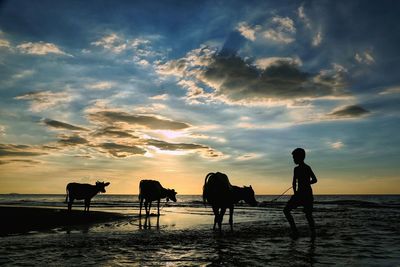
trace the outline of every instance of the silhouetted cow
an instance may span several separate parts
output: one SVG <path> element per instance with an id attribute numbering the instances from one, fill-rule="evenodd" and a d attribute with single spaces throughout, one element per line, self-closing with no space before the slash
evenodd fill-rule
<path id="1" fill-rule="evenodd" d="M 157 200 L 157 204 L 158 216 L 160 215 L 160 211 L 159 207 L 160 203 L 160 199 L 164 198 L 168 201 L 170 199 L 176 202 L 176 196 L 177 192 L 173 189 L 169 189 L 163 188 L 159 181 L 151 180 L 141 180 L 139 186 L 139 191 L 140 209 L 139 216 L 141 216 L 141 212 L 143 200 L 144 200 L 146 215 L 147 216 L 150 214 L 151 202 Z M 148 210 L 147 208 L 148 205 Z"/>
<path id="2" fill-rule="evenodd" d="M 106 192 L 105 187 L 109 185 L 111 183 L 107 182 L 107 183 L 97 181 L 95 185 L 86 184 L 74 183 L 69 183 L 66 188 L 66 202 L 68 202 L 68 210 L 70 211 L 72 208 L 72 206 L 74 199 L 82 200 L 83 198 L 85 201 L 85 206 L 84 211 L 89 211 L 90 204 L 91 198 L 95 196 L 98 192 L 104 193 Z"/>
<path id="3" fill-rule="evenodd" d="M 205 204 L 206 200 L 212 206 L 213 212 L 215 216 L 213 229 L 215 230 L 216 225 L 218 222 L 219 230 L 221 232 L 221 226 L 224 214 L 228 207 L 230 211 L 229 224 L 230 222 L 231 232 L 233 229 L 233 218 L 234 204 L 238 203 L 240 200 L 244 200 L 247 203 L 253 206 L 257 204 L 255 197 L 254 191 L 251 186 L 247 187 L 245 186 L 241 188 L 241 187 L 231 185 L 227 176 L 228 175 L 219 172 L 215 173 L 209 173 L 205 178 L 205 182 L 203 188 L 203 200 Z"/>

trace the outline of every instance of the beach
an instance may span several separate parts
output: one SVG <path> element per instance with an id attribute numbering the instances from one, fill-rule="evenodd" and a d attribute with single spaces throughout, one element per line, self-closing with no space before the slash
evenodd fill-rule
<path id="1" fill-rule="evenodd" d="M 19 234 L 28 233 L 34 231 L 43 231 L 58 228 L 76 227 L 82 225 L 89 225 L 102 222 L 122 220 L 125 216 L 121 214 L 108 212 L 102 212 L 98 211 L 87 213 L 76 210 L 69 212 L 65 209 L 56 208 L 30 207 L 4 206 L 0 206 L 0 212 L 2 215 L 2 220 L 0 220 L 0 236 L 4 236 L 12 234 Z"/>
<path id="2" fill-rule="evenodd" d="M 318 266 L 326 265 L 347 266 L 397 266 L 400 261 L 400 233 L 398 226 L 400 215 L 399 196 L 394 196 L 383 198 L 347 196 L 326 198 L 316 196 L 315 210 L 314 214 L 317 225 L 317 236 L 315 240 L 310 239 L 307 224 L 301 209 L 295 210 L 294 215 L 300 231 L 300 239 L 294 240 L 289 237 L 289 228 L 281 212 L 286 199 L 275 203 L 267 202 L 272 196 L 259 197 L 260 207 L 249 207 L 243 204 L 236 206 L 234 217 L 234 232 L 229 231 L 228 216 L 225 215 L 222 234 L 212 230 L 213 218 L 210 207 L 203 206 L 198 196 L 182 197 L 175 203 L 163 203 L 160 217 L 154 216 L 156 209 L 152 209 L 153 214 L 147 221 L 138 217 L 137 201 L 128 202 L 129 198 L 106 196 L 94 198 L 92 212 L 84 215 L 82 206 L 74 206 L 73 211 L 75 218 L 66 219 L 66 207 L 45 207 L 45 204 L 57 203 L 57 197 L 26 197 L 2 199 L 3 206 L 0 210 L 8 214 L 20 213 L 19 218 L 43 217 L 52 222 L 41 228 L 33 227 L 39 219 L 25 220 L 26 229 L 18 233 L 3 235 L 0 239 L 0 264 L 8 266 L 35 265 L 58 266 L 88 266 L 92 265 L 111 266 Z M 30 208 L 15 207 L 16 202 L 23 203 Z M 106 205 L 111 199 L 115 201 L 113 205 Z"/>

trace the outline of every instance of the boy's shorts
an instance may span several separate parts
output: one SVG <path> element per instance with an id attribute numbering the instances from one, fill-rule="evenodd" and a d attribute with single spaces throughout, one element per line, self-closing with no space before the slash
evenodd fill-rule
<path id="1" fill-rule="evenodd" d="M 300 206 L 303 206 L 303 209 L 304 213 L 312 213 L 313 209 L 313 196 L 311 195 L 305 195 L 295 194 L 294 196 L 293 194 L 287 203 L 285 208 L 286 208 L 290 210 L 294 209 Z"/>

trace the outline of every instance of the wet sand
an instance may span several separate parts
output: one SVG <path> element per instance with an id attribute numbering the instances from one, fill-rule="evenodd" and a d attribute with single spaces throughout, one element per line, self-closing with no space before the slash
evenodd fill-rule
<path id="1" fill-rule="evenodd" d="M 0 265 L 14 266 L 29 265 L 62 266 L 88 266 L 92 265 L 109 266 L 397 266 L 400 261 L 400 234 L 398 224 L 400 213 L 398 208 L 385 208 L 357 207 L 344 205 L 333 207 L 316 206 L 315 215 L 317 226 L 317 237 L 314 241 L 310 239 L 309 232 L 304 215 L 299 209 L 293 213 L 300 232 L 300 239 L 292 240 L 289 236 L 289 227 L 282 213 L 282 207 L 257 208 L 244 207 L 235 209 L 234 232 L 230 231 L 225 217 L 222 234 L 212 230 L 213 217 L 209 208 L 175 207 L 167 207 L 162 210 L 160 218 L 151 215 L 147 222 L 144 217 L 138 219 L 138 211 L 130 209 L 123 215 L 93 211 L 93 221 L 87 219 L 73 220 L 75 227 L 65 227 L 66 223 L 62 221 L 51 231 L 42 231 L 31 234 L 10 235 L 0 238 Z M 53 215 L 55 209 L 31 209 L 38 212 L 51 213 L 44 216 L 55 218 L 59 215 Z M 60 210 L 60 217 L 65 218 L 65 210 Z M 83 212 L 77 211 L 78 216 L 84 216 Z"/>
<path id="2" fill-rule="evenodd" d="M 11 234 L 24 233 L 35 231 L 39 231 L 50 230 L 59 227 L 68 227 L 105 222 L 119 220 L 126 218 L 123 214 L 95 211 L 91 211 L 88 213 L 78 210 L 73 210 L 69 213 L 66 209 L 50 208 L 18 207 L 0 206 L 0 212 L 1 216 L 0 225 L 0 236 L 3 236 Z"/>

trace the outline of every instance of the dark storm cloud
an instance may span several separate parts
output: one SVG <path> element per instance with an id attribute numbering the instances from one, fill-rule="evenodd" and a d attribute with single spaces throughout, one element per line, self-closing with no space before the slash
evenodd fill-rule
<path id="1" fill-rule="evenodd" d="M 351 118 L 360 117 L 366 115 L 370 112 L 362 107 L 357 105 L 349 105 L 351 106 L 346 106 L 332 112 L 328 114 L 328 116 L 338 118 Z"/>
<path id="2" fill-rule="evenodd" d="M 47 153 L 43 151 L 42 152 L 40 148 L 34 146 L 26 145 L 5 144 L 0 144 L 0 157 L 6 157 L 21 156 L 26 157 L 35 156 L 46 155 Z"/>
<path id="3" fill-rule="evenodd" d="M 113 157 L 122 158 L 135 155 L 144 155 L 147 151 L 135 145 L 125 145 L 109 142 L 107 143 L 102 143 L 95 146 L 101 149 L 107 153 L 113 156 Z"/>
<path id="4" fill-rule="evenodd" d="M 154 116 L 148 115 L 136 115 L 125 112 L 119 111 L 101 111 L 97 112 L 91 113 L 88 116 L 91 121 L 111 124 L 120 122 L 127 123 L 132 125 L 136 125 L 155 130 L 155 129 L 166 130 L 180 130 L 185 129 L 190 127 L 190 125 L 185 123 L 165 119 L 161 119 Z"/>
<path id="5" fill-rule="evenodd" d="M 309 98 L 313 99 L 323 97 L 340 97 L 346 95 L 343 89 L 344 81 L 344 70 L 337 66 L 331 70 L 323 70 L 316 74 L 305 72 L 300 70 L 299 66 L 290 61 L 278 60 L 269 65 L 264 70 L 251 65 L 238 56 L 230 56 L 228 57 L 216 56 L 212 62 L 201 76 L 204 82 L 216 89 L 216 94 L 225 96 L 233 101 L 244 100 L 265 99 L 282 100 L 304 98 Z"/>
<path id="6" fill-rule="evenodd" d="M 55 120 L 47 119 L 43 119 L 41 122 L 46 125 L 51 127 L 59 129 L 63 129 L 77 131 L 87 131 L 89 130 L 82 127 L 76 126 L 70 124 Z"/>

